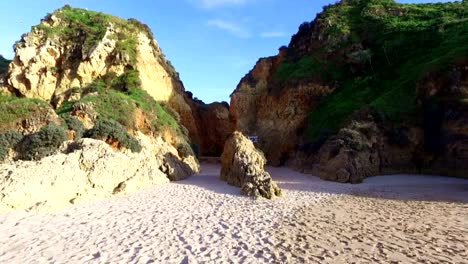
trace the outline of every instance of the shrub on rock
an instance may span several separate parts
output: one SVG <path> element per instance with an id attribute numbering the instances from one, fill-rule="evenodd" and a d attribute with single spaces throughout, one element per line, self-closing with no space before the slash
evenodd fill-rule
<path id="1" fill-rule="evenodd" d="M 225 181 L 229 184 L 237 187 L 241 187 L 242 194 L 249 196 L 261 196 L 270 199 L 282 195 L 282 190 L 273 181 L 269 173 L 264 170 L 264 167 L 266 160 L 262 152 L 256 149 L 253 143 L 245 136 L 239 132 L 234 132 L 228 139 L 225 144 L 223 153 L 221 159 L 222 164 L 221 175 L 221 180 Z"/>
<path id="2" fill-rule="evenodd" d="M 129 70 L 124 73 L 118 77 L 113 80 L 111 84 L 112 88 L 119 91 L 129 93 L 134 90 L 136 89 L 140 89 L 141 85 L 141 81 L 139 76 L 139 72 L 136 70 Z"/>
<path id="3" fill-rule="evenodd" d="M 140 152 L 142 148 L 139 142 L 135 138 L 130 135 L 122 125 L 117 122 L 113 120 L 99 119 L 93 128 L 89 130 L 85 133 L 85 137 L 90 138 L 102 140 L 109 144 L 113 146 L 119 147 L 124 147 L 131 150 L 133 152 Z"/>
<path id="4" fill-rule="evenodd" d="M 22 154 L 23 159 L 28 160 L 39 160 L 47 156 L 54 154 L 59 148 L 63 142 L 67 140 L 67 135 L 65 129 L 61 126 L 57 125 L 53 123 L 50 123 L 42 128 L 38 133 L 33 134 L 26 139 L 25 144 L 25 150 Z"/>
<path id="5" fill-rule="evenodd" d="M 77 118 L 67 113 L 68 114 L 63 115 L 62 118 L 65 122 L 66 125 L 69 130 L 71 130 L 75 131 L 75 140 L 80 139 L 83 135 L 85 131 L 85 128 L 82 122 Z"/>
<path id="6" fill-rule="evenodd" d="M 15 130 L 12 130 L 5 133 L 1 134 L 0 135 L 0 162 L 4 160 L 8 155 L 8 153 L 9 149 L 13 148 L 20 142 L 23 137 L 23 135 Z"/>
<path id="7" fill-rule="evenodd" d="M 191 146 L 186 143 L 182 143 L 177 146 L 178 155 L 182 158 L 188 157 L 191 156 L 195 156 L 194 150 L 193 150 Z"/>

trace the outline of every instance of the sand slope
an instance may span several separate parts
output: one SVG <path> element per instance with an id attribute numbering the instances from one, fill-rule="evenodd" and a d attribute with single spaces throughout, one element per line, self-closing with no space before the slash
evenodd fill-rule
<path id="1" fill-rule="evenodd" d="M 228 186 L 219 180 L 219 166 L 204 164 L 202 174 L 178 183 L 172 183 L 143 190 L 134 195 L 81 205 L 62 211 L 48 214 L 34 215 L 18 212 L 0 216 L 0 263 L 194 263 L 308 263 L 381 262 L 400 261 L 404 263 L 421 261 L 434 262 L 466 263 L 468 246 L 468 181 L 450 178 L 416 176 L 412 177 L 392 176 L 371 178 L 361 185 L 343 185 L 324 181 L 297 173 L 285 168 L 268 169 L 273 177 L 286 192 L 286 197 L 274 200 L 254 200 L 238 195 L 239 189 Z"/>

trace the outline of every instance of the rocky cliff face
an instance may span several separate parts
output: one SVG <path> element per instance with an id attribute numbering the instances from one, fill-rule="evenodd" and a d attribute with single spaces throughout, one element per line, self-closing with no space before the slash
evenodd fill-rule
<path id="1" fill-rule="evenodd" d="M 229 105 L 225 102 L 219 103 L 206 104 L 197 100 L 193 100 L 191 104 L 192 111 L 195 117 L 197 130 L 199 131 L 199 141 L 193 141 L 199 148 L 199 154 L 203 156 L 220 157 L 224 147 L 225 142 L 229 136 L 234 132 L 234 123 L 230 115 L 229 109 L 230 109 Z"/>
<path id="2" fill-rule="evenodd" d="M 80 100 L 90 90 L 95 90 L 96 86 L 115 86 L 116 82 L 128 82 L 130 72 L 136 72 L 137 86 L 144 90 L 158 102 L 175 111 L 179 122 L 187 129 L 187 133 L 192 142 L 199 147 L 202 154 L 213 155 L 221 155 L 224 140 L 219 140 L 231 133 L 234 129 L 227 129 L 225 109 L 219 106 L 207 106 L 197 103 L 187 94 L 178 74 L 162 52 L 148 27 L 134 19 L 125 20 L 105 14 L 65 6 L 44 18 L 42 22 L 15 44 L 15 56 L 9 68 L 1 66 L 4 72 L 0 89 L 17 95 L 44 100 L 51 103 L 55 108 L 59 108 L 65 103 Z M 128 83 L 124 85 L 117 85 L 118 89 L 129 91 Z"/>
<path id="3" fill-rule="evenodd" d="M 461 65 L 452 67 L 446 70 L 429 74 L 416 85 L 417 99 L 415 103 L 419 109 L 419 114 L 396 125 L 383 119 L 379 114 L 369 109 L 364 109 L 355 114 L 348 123 L 334 136 L 328 139 L 317 152 L 298 152 L 295 162 L 298 169 L 319 176 L 323 179 L 341 182 L 359 183 L 369 176 L 404 173 L 445 175 L 466 178 L 468 170 L 467 161 L 468 143 L 467 125 L 468 110 L 466 102 L 468 78 L 468 67 L 463 62 Z"/>
<path id="4" fill-rule="evenodd" d="M 260 59 L 252 71 L 243 78 L 231 96 L 231 106 L 230 111 L 231 117 L 235 122 L 236 129 L 247 135 L 259 137 L 258 145 L 265 154 L 270 164 L 278 166 L 283 164 L 290 159 L 305 127 L 307 120 L 308 113 L 316 107 L 321 98 L 331 93 L 334 89 L 329 86 L 307 81 L 291 83 L 280 83 L 274 78 L 277 68 L 284 58 L 284 52 L 275 57 Z"/>
<path id="5" fill-rule="evenodd" d="M 341 182 L 359 183 L 367 177 L 378 175 L 401 173 L 445 175 L 466 178 L 468 170 L 467 162 L 468 158 L 468 109 L 466 101 L 468 88 L 468 68 L 465 63 L 440 72 L 435 72 L 422 79 L 416 86 L 417 99 L 415 103 L 420 109 L 420 115 L 407 120 L 397 125 L 387 122 L 375 113 L 369 110 L 361 110 L 352 117 L 350 122 L 334 136 L 327 140 L 317 153 L 312 152 L 308 155 L 300 154 L 296 157 L 301 170 L 318 175 L 323 179 Z"/>
<path id="6" fill-rule="evenodd" d="M 6 59 L 1 55 L 0 56 L 0 87 L 3 87 L 4 85 L 5 79 L 5 75 L 8 71 L 8 68 L 11 61 L 10 61 Z"/>
<path id="7" fill-rule="evenodd" d="M 180 116 L 180 121 L 189 131 L 190 137 L 199 141 L 197 126 L 190 105 L 190 99 L 186 96 L 185 91 L 176 71 L 165 57 L 148 27 L 133 19 L 126 21 L 119 18 L 104 14 L 80 9 L 75 9 L 67 6 L 49 15 L 29 33 L 24 35 L 15 45 L 15 56 L 5 77 L 2 89 L 25 97 L 41 99 L 49 102 L 58 108 L 65 102 L 79 100 L 85 90 L 98 81 L 104 81 L 108 87 L 115 81 L 116 77 L 123 76 L 129 71 L 138 71 L 139 86 L 156 100 L 177 111 Z"/>
<path id="8" fill-rule="evenodd" d="M 303 23 L 287 47 L 282 47 L 278 56 L 260 60 L 251 72 L 244 77 L 231 97 L 231 115 L 236 121 L 236 128 L 246 134 L 259 136 L 259 146 L 265 153 L 272 165 L 287 164 L 329 180 L 357 183 L 370 176 L 393 173 L 420 173 L 467 177 L 466 156 L 467 143 L 466 136 L 468 113 L 466 107 L 466 57 L 468 53 L 466 46 L 468 24 L 461 13 L 468 11 L 466 3 L 406 5 L 390 1 L 362 1 L 346 0 L 324 8 L 314 21 Z M 442 17 L 453 22 L 444 25 L 442 32 L 438 20 Z"/>

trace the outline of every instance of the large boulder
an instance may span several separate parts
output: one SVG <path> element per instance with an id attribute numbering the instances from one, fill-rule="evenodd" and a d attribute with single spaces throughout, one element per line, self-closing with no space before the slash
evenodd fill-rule
<path id="1" fill-rule="evenodd" d="M 180 158 L 175 148 L 160 138 L 154 139 L 139 133 L 137 138 L 142 146 L 141 152 L 135 153 L 128 151 L 117 151 L 103 141 L 91 139 L 82 139 L 75 142 L 70 141 L 64 144 L 58 153 L 38 161 L 11 161 L 0 165 L 0 213 L 15 210 L 31 210 L 40 212 L 60 209 L 69 205 L 93 200 L 111 197 L 115 195 L 128 194 L 145 187 L 169 182 L 171 180 L 180 180 L 198 172 L 200 167 L 194 158 Z"/>
<path id="2" fill-rule="evenodd" d="M 261 196 L 270 199 L 281 195 L 282 193 L 281 189 L 274 183 L 269 173 L 264 170 L 266 160 L 262 152 L 256 149 L 253 143 L 245 136 L 240 132 L 236 131 L 230 136 L 225 144 L 223 153 L 221 159 L 222 166 L 221 173 L 221 179 L 231 185 L 242 188 L 242 194 L 256 197 Z"/>
<path id="3" fill-rule="evenodd" d="M 348 127 L 341 129 L 337 135 L 329 139 L 320 149 L 316 156 L 317 161 L 314 167 L 314 174 L 325 180 L 334 181 L 344 183 L 358 183 L 362 182 L 364 178 L 380 174 L 380 159 L 378 151 L 379 137 L 378 130 L 374 122 L 353 122 Z"/>

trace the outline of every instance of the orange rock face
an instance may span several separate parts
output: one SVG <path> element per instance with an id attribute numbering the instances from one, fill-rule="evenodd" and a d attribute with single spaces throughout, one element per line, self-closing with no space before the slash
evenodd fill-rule
<path id="1" fill-rule="evenodd" d="M 198 153 L 203 156 L 220 157 L 223 151 L 224 145 L 227 139 L 232 133 L 234 130 L 234 122 L 230 115 L 229 106 L 226 102 L 206 104 L 198 100 L 191 97 L 191 93 L 188 93 L 188 95 L 191 112 L 190 112 L 193 118 L 193 123 L 186 124 L 181 114 L 181 122 L 188 130 L 192 143 L 197 146 Z"/>
<path id="2" fill-rule="evenodd" d="M 261 59 L 250 73 L 245 76 L 231 96 L 231 107 L 230 111 L 232 118 L 235 122 L 236 129 L 245 134 L 259 137 L 259 147 L 265 154 L 270 165 L 279 165 L 283 164 L 293 157 L 295 148 L 306 124 L 307 115 L 317 106 L 320 98 L 331 93 L 333 88 L 311 82 L 279 83 L 275 81 L 274 76 L 276 69 L 283 58 L 283 53 L 276 57 Z"/>

